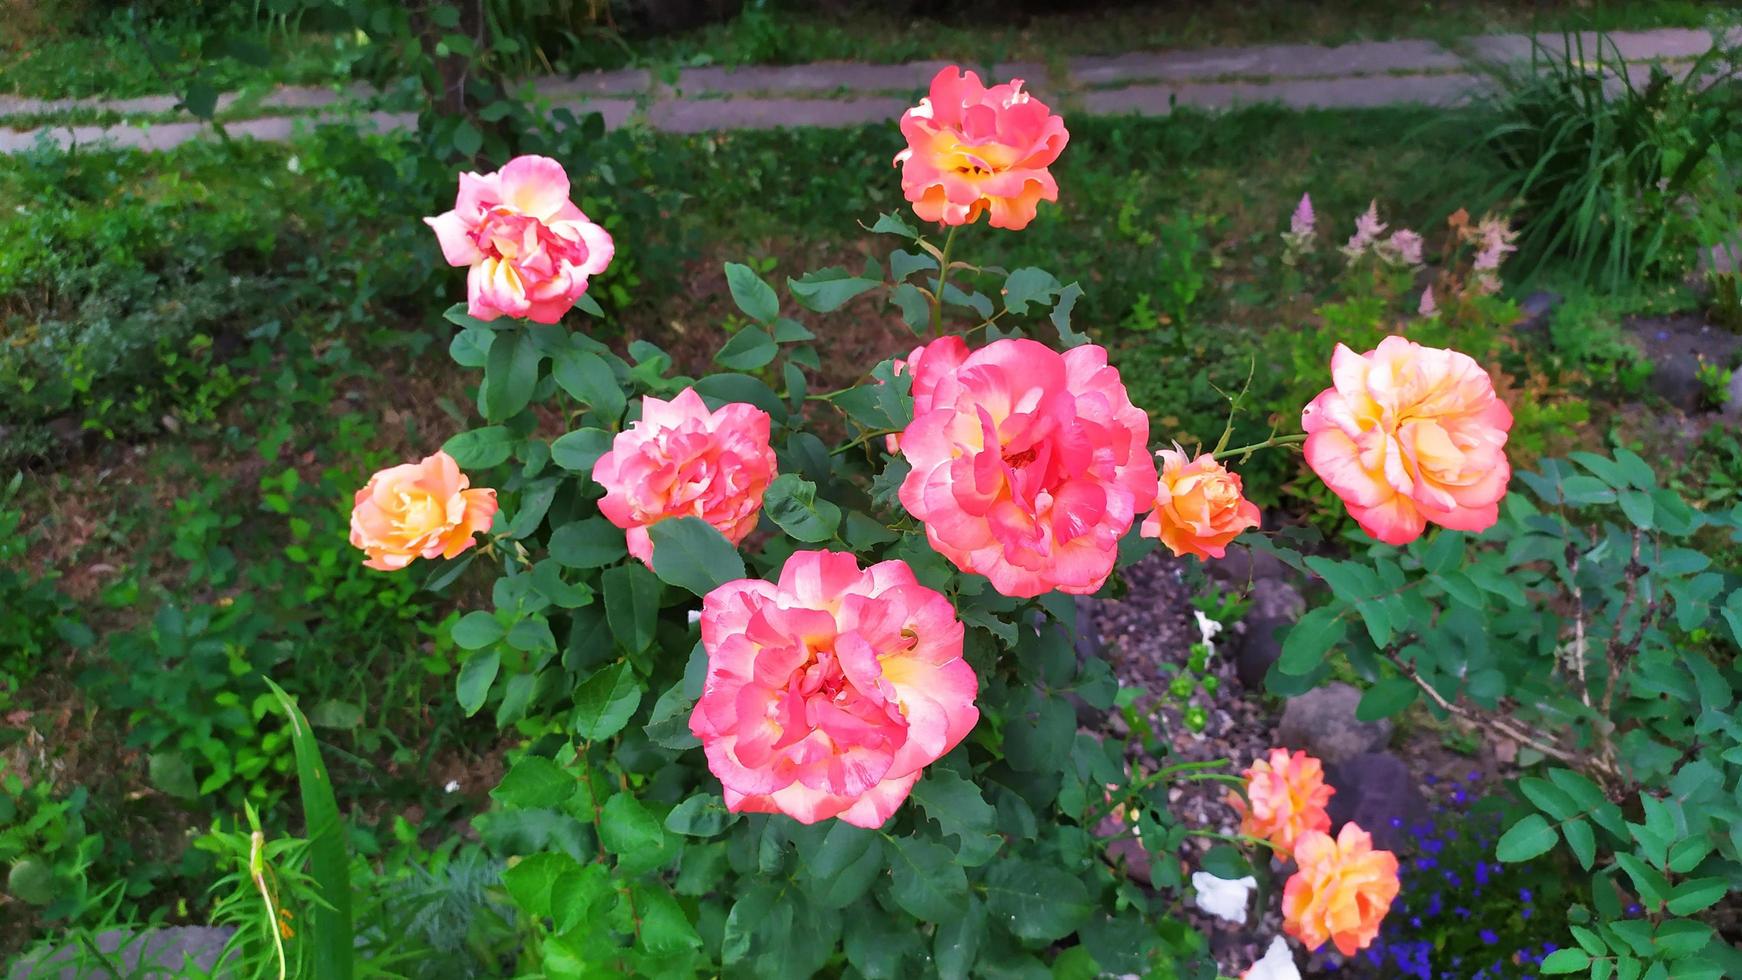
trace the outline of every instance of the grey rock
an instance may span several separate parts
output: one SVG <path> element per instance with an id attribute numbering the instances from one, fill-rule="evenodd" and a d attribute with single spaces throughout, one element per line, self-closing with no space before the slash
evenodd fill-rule
<path id="1" fill-rule="evenodd" d="M 1374 752 L 1361 754 L 1326 767 L 1326 782 L 1336 789 L 1327 807 L 1334 831 L 1351 820 L 1372 835 L 1376 847 L 1396 851 L 1408 844 L 1412 828 L 1427 816 L 1427 802 L 1403 760 L 1391 752 Z"/>
<path id="2" fill-rule="evenodd" d="M 229 971 L 216 972 L 225 946 L 234 929 L 208 927 L 175 927 L 137 931 L 118 929 L 100 933 L 92 940 L 107 962 L 97 963 L 83 947 L 68 946 L 16 962 L 8 975 L 11 980 L 85 980 L 92 977 L 125 976 L 142 980 L 176 980 L 199 976 L 229 976 Z"/>
<path id="3" fill-rule="evenodd" d="M 1250 582 L 1255 586 L 1260 579 L 1284 579 L 1291 571 L 1287 565 L 1270 553 L 1235 544 L 1229 547 L 1224 558 L 1206 563 L 1205 571 L 1211 578 L 1243 588 Z"/>
<path id="4" fill-rule="evenodd" d="M 1343 762 L 1384 748 L 1391 737 L 1394 725 L 1387 719 L 1371 722 L 1357 720 L 1356 709 L 1362 693 L 1348 684 L 1332 683 L 1290 699 L 1286 705 L 1277 730 L 1278 745 L 1293 750 L 1304 750 L 1328 765 Z"/>
<path id="5" fill-rule="evenodd" d="M 1263 691 L 1266 674 L 1280 656 L 1281 646 L 1280 633 L 1293 623 L 1295 619 L 1249 615 L 1241 624 L 1242 632 L 1234 653 L 1236 673 L 1242 685 L 1251 691 Z"/>
<path id="6" fill-rule="evenodd" d="M 1253 582 L 1251 616 L 1292 621 L 1305 611 L 1305 602 L 1298 590 L 1288 582 L 1278 577 L 1258 578 Z"/>
<path id="7" fill-rule="evenodd" d="M 1514 325 L 1514 329 L 1520 332 L 1531 332 L 1540 333 L 1546 331 L 1550 315 L 1562 298 L 1559 294 L 1546 291 L 1538 291 L 1525 298 L 1520 304 L 1521 319 Z"/>
<path id="8" fill-rule="evenodd" d="M 1705 384 L 1699 378 L 1700 365 L 1704 362 L 1726 367 L 1733 365 L 1742 348 L 1742 336 L 1707 323 L 1698 317 L 1675 316 L 1634 320 L 1626 325 L 1633 340 L 1654 366 L 1649 385 L 1653 392 L 1670 404 L 1690 414 L 1702 410 L 1706 396 Z"/>

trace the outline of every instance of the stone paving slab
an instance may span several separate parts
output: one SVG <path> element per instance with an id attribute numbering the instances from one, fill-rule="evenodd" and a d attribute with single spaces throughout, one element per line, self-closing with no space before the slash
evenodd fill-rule
<path id="1" fill-rule="evenodd" d="M 1059 78 L 1037 63 L 996 64 L 987 74 L 997 82 L 1019 76 L 1049 99 L 1077 91 L 1076 106 L 1090 113 L 1166 114 L 1175 102 L 1210 109 L 1268 102 L 1301 108 L 1359 108 L 1404 103 L 1453 106 L 1492 90 L 1492 83 L 1469 72 L 1468 63 L 1527 61 L 1532 48 L 1527 34 L 1472 37 L 1449 48 L 1427 40 L 1368 42 L 1341 46 L 1289 45 L 1130 54 L 1072 60 Z M 627 125 L 642 111 L 652 128 L 676 133 L 808 126 L 843 127 L 896 119 L 946 62 L 930 61 L 893 65 L 872 65 L 840 62 L 778 67 L 685 69 L 669 89 L 647 70 L 635 69 L 536 79 L 534 93 L 578 112 L 600 111 L 611 129 Z M 228 122 L 227 131 L 236 137 L 285 141 L 307 125 L 352 120 L 382 133 L 413 128 L 415 114 L 380 112 L 357 116 L 332 110 L 381 93 L 359 84 L 348 88 L 282 87 L 261 97 L 260 108 L 307 113 Z M 61 147 L 109 140 L 119 147 L 159 151 L 211 133 L 205 125 L 191 120 L 157 125 L 56 126 L 35 130 L 0 130 L 0 153 L 18 152 L 43 139 Z M 1683 64 L 1710 48 L 1712 37 L 1701 30 L 1667 29 L 1611 34 L 1634 79 L 1645 78 L 1644 60 L 1667 59 Z M 32 99 L 0 95 L 0 116 L 94 109 L 126 113 L 163 113 L 175 110 L 173 95 L 109 101 L 97 99 Z M 220 98 L 220 109 L 237 104 L 233 92 Z M 1552 46 L 1561 44 L 1561 35 L 1544 36 Z"/>
<path id="2" fill-rule="evenodd" d="M 653 128 L 672 133 L 692 133 L 728 129 L 765 129 L 814 127 L 839 128 L 898 119 L 911 103 L 908 98 L 897 96 L 874 96 L 830 100 L 784 98 L 725 100 L 679 99 L 656 104 L 648 110 L 648 122 Z"/>
<path id="3" fill-rule="evenodd" d="M 1145 80 L 1213 80 L 1233 76 L 1256 78 L 1288 78 L 1453 70 L 1463 67 L 1463 59 L 1430 41 L 1408 40 L 1354 44 L 1337 47 L 1310 45 L 1279 45 L 1186 52 L 1133 53 L 1115 56 L 1073 59 L 1069 64 L 1070 79 L 1078 85 L 1093 88 Z"/>
<path id="4" fill-rule="evenodd" d="M 1082 107 L 1094 115 L 1136 114 L 1142 116 L 1167 116 L 1176 104 L 1209 110 L 1221 110 L 1261 104 L 1279 104 L 1293 109 L 1370 108 L 1401 104 L 1418 104 L 1441 107 L 1463 104 L 1490 88 L 1492 82 L 1466 73 L 1453 75 L 1300 79 L 1274 83 L 1241 82 L 1140 85 L 1087 92 L 1081 98 Z"/>

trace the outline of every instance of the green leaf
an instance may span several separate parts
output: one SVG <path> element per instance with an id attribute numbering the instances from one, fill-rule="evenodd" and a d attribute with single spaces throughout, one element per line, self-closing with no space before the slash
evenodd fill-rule
<path id="1" fill-rule="evenodd" d="M 182 106 L 192 115 L 199 119 L 208 120 L 213 118 L 219 96 L 219 90 L 207 80 L 196 78 L 189 85 L 181 100 Z"/>
<path id="2" fill-rule="evenodd" d="M 1685 916 L 1699 912 L 1715 904 L 1729 892 L 1727 880 L 1716 877 L 1705 877 L 1683 881 L 1676 885 L 1668 897 L 1667 908 L 1672 915 Z"/>
<path id="3" fill-rule="evenodd" d="M 559 480 L 555 478 L 540 479 L 523 489 L 519 495 L 518 506 L 508 526 L 508 536 L 517 539 L 526 538 L 538 529 L 555 498 Z"/>
<path id="4" fill-rule="evenodd" d="M 711 837 L 719 834 L 738 819 L 738 815 L 727 810 L 719 794 L 702 792 L 692 795 L 677 806 L 667 815 L 664 825 L 668 831 L 686 836 L 701 837 Z"/>
<path id="5" fill-rule="evenodd" d="M 602 415 L 614 422 L 620 418 L 626 406 L 626 396 L 610 365 L 597 354 L 573 348 L 560 349 L 553 357 L 552 374 L 558 385 L 572 397 L 591 406 Z"/>
<path id="6" fill-rule="evenodd" d="M 524 328 L 496 331 L 491 345 L 480 395 L 480 408 L 487 421 L 497 422 L 513 417 L 528 406 L 538 379 L 538 368 L 542 355 Z"/>
<path id="7" fill-rule="evenodd" d="M 1640 490 L 1623 490 L 1619 496 L 1619 504 L 1623 513 L 1632 524 L 1641 529 L 1652 530 L 1655 510 L 1652 496 Z"/>
<path id="8" fill-rule="evenodd" d="M 1519 788 L 1525 797 L 1552 819 L 1558 821 L 1565 820 L 1580 812 L 1582 808 L 1566 793 L 1549 781 L 1535 777 L 1525 777 L 1519 780 Z"/>
<path id="9" fill-rule="evenodd" d="M 779 302 L 775 291 L 751 269 L 743 264 L 729 262 L 724 265 L 725 276 L 733 299 L 740 310 L 753 320 L 764 324 L 773 322 L 779 314 Z"/>
<path id="10" fill-rule="evenodd" d="M 639 653 L 649 648 L 654 638 L 661 595 L 660 580 L 640 562 L 610 567 L 601 575 L 607 620 L 613 639 L 631 653 Z"/>
<path id="11" fill-rule="evenodd" d="M 743 578 L 745 571 L 742 559 L 735 546 L 716 529 L 700 517 L 667 518 L 652 525 L 648 528 L 652 543 L 652 557 L 655 573 L 665 582 L 704 596 L 725 582 Z"/>
<path id="12" fill-rule="evenodd" d="M 778 352 L 778 346 L 768 333 L 753 327 L 746 327 L 731 336 L 715 357 L 716 362 L 732 370 L 750 371 L 764 367 L 774 359 Z"/>
<path id="13" fill-rule="evenodd" d="M 1455 570 L 1463 563 L 1465 550 L 1466 538 L 1463 533 L 1441 529 L 1436 532 L 1432 540 L 1423 551 L 1422 562 L 1424 570 L 1430 573 L 1441 574 Z"/>
<path id="14" fill-rule="evenodd" d="M 296 761 L 313 895 L 318 901 L 311 910 L 310 934 L 305 937 L 312 949 L 311 964 L 313 975 L 348 980 L 353 976 L 355 953 L 352 914 L 352 887 L 346 847 L 346 829 L 338 810 L 333 789 L 310 726 L 292 699 L 270 679 L 265 679 L 288 721 Z"/>
<path id="15" fill-rule="evenodd" d="M 605 866 L 596 862 L 564 871 L 550 887 L 551 916 L 554 921 L 553 933 L 563 934 L 604 911 L 606 900 L 616 898 L 616 892 Z"/>
<path id="16" fill-rule="evenodd" d="M 764 497 L 764 512 L 780 527 L 795 539 L 808 543 L 826 542 L 834 538 L 842 517 L 839 507 L 825 499 L 819 501 L 815 484 L 792 473 L 780 474 L 769 486 Z"/>
<path id="17" fill-rule="evenodd" d="M 1090 337 L 1085 333 L 1075 331 L 1071 325 L 1071 317 L 1075 304 L 1085 293 L 1078 283 L 1074 282 L 1062 287 L 1049 318 L 1059 335 L 1062 345 L 1068 349 L 1077 347 L 1090 342 Z"/>
<path id="18" fill-rule="evenodd" d="M 1237 848 L 1227 845 L 1216 845 L 1208 850 L 1199 861 L 1200 868 L 1218 878 L 1226 880 L 1236 880 L 1254 874 L 1251 862 Z"/>
<path id="19" fill-rule="evenodd" d="M 1002 288 L 1005 309 L 1018 316 L 1026 314 L 1029 304 L 1049 305 L 1062 288 L 1058 280 L 1050 273 L 1035 267 L 1018 268 L 1009 274 Z"/>
<path id="20" fill-rule="evenodd" d="M 676 899 L 663 885 L 637 884 L 634 891 L 637 897 L 636 913 L 640 919 L 639 942 L 642 949 L 651 954 L 665 956 L 701 948 L 703 940 Z"/>
<path id="21" fill-rule="evenodd" d="M 550 537 L 549 550 L 551 559 L 563 566 L 573 568 L 598 568 L 615 563 L 627 555 L 625 532 L 600 515 L 560 525 Z"/>
<path id="22" fill-rule="evenodd" d="M 581 869 L 573 857 L 559 852 L 548 852 L 525 856 L 512 863 L 502 874 L 503 885 L 520 909 L 533 919 L 553 916 L 559 911 L 554 902 L 554 889 L 565 875 L 578 875 Z"/>
<path id="23" fill-rule="evenodd" d="M 151 784 L 160 791 L 178 799 L 191 800 L 197 798 L 199 794 L 192 767 L 184 754 L 177 751 L 164 751 L 151 754 L 148 761 L 148 777 Z"/>
<path id="24" fill-rule="evenodd" d="M 1507 830 L 1497 843 L 1497 858 L 1504 863 L 1516 863 L 1530 860 L 1545 853 L 1553 847 L 1557 841 L 1556 831 L 1540 813 L 1530 813 Z"/>
<path id="25" fill-rule="evenodd" d="M 558 807 L 574 795 L 578 784 L 576 776 L 564 770 L 549 758 L 533 755 L 524 755 L 514 764 L 491 793 L 492 798 L 505 806 L 522 809 L 546 809 Z"/>
<path id="26" fill-rule="evenodd" d="M 839 308 L 861 293 L 881 284 L 879 280 L 856 276 L 836 266 L 807 273 L 798 279 L 788 279 L 788 287 L 796 300 L 807 309 L 821 313 L 831 312 Z"/>
<path id="27" fill-rule="evenodd" d="M 1415 701 L 1419 693 L 1419 686 L 1411 679 L 1387 676 L 1363 693 L 1356 710 L 1357 719 L 1364 722 L 1375 721 L 1399 714 Z"/>
<path id="28" fill-rule="evenodd" d="M 582 738 L 594 741 L 610 738 L 623 729 L 640 703 L 643 689 L 627 661 L 604 666 L 594 673 L 576 689 L 574 697 L 573 727 Z"/>
<path id="29" fill-rule="evenodd" d="M 469 121 L 461 119 L 455 127 L 452 137 L 452 145 L 457 155 L 464 157 L 472 157 L 477 155 L 482 148 L 483 134 Z"/>
<path id="30" fill-rule="evenodd" d="M 468 613 L 455 623 L 451 631 L 451 637 L 456 645 L 465 650 L 472 651 L 485 648 L 498 642 L 504 638 L 505 630 L 493 613 L 481 610 L 475 610 Z"/>
<path id="31" fill-rule="evenodd" d="M 1311 610 L 1301 617 L 1285 634 L 1277 667 L 1284 673 L 1299 675 L 1307 673 L 1321 664 L 1333 646 L 1343 639 L 1347 626 L 1338 607 L 1328 606 Z"/>
<path id="32" fill-rule="evenodd" d="M 318 702 L 309 714 L 311 724 L 318 727 L 347 730 L 354 730 L 362 725 L 364 718 L 363 709 L 356 703 L 329 698 Z"/>
<path id="33" fill-rule="evenodd" d="M 63 890 L 57 882 L 53 868 L 46 861 L 33 857 L 26 857 L 15 862 L 8 873 L 7 888 L 9 893 L 20 900 L 32 905 L 45 906 L 59 898 Z"/>
<path id="34" fill-rule="evenodd" d="M 1032 945 L 1054 942 L 1068 936 L 1089 917 L 1095 908 L 1082 878 L 1051 866 L 1029 861 L 1013 860 L 995 864 L 986 880 L 988 908 L 992 916 L 1019 938 Z"/>
<path id="35" fill-rule="evenodd" d="M 474 715 L 483 705 L 500 668 L 500 652 L 496 648 L 471 655 L 462 665 L 457 678 L 457 700 L 467 717 Z"/>
<path id="36" fill-rule="evenodd" d="M 1543 959 L 1540 969 L 1544 974 L 1560 974 L 1577 972 L 1586 969 L 1590 962 L 1590 956 L 1582 950 L 1573 948 L 1563 948 L 1555 951 Z"/>
<path id="37" fill-rule="evenodd" d="M 564 469 L 576 472 L 590 473 L 598 459 L 611 450 L 612 435 L 603 429 L 588 427 L 569 432 L 553 441 L 550 447 L 551 459 Z"/>
<path id="38" fill-rule="evenodd" d="M 927 816 L 938 822 L 945 836 L 956 835 L 961 841 L 957 857 L 963 864 L 971 867 L 983 864 L 996 853 L 1003 843 L 1002 839 L 994 834 L 996 810 L 984 800 L 978 786 L 949 770 L 933 766 L 928 769 L 923 779 L 912 788 L 911 795 L 925 810 Z"/>
<path id="39" fill-rule="evenodd" d="M 833 822 L 815 850 L 804 854 L 800 874 L 809 898 L 823 908 L 836 909 L 845 908 L 860 899 L 884 869 L 884 852 L 882 840 L 877 833 L 838 820 Z"/>
<path id="40" fill-rule="evenodd" d="M 915 240 L 919 239 L 919 234 L 910 222 L 900 215 L 893 213 L 882 213 L 870 229 L 872 233 L 883 234 L 892 234 Z"/>
<path id="41" fill-rule="evenodd" d="M 492 425 L 456 434 L 448 439 L 442 447 L 462 469 L 475 470 L 492 468 L 507 460 L 512 453 L 518 440 L 504 426 Z"/>
<path id="42" fill-rule="evenodd" d="M 940 922 L 936 928 L 933 945 L 933 956 L 940 980 L 968 980 L 978 957 L 980 943 L 987 931 L 985 907 L 979 899 L 970 897 L 958 916 Z"/>
<path id="43" fill-rule="evenodd" d="M 1595 859 L 1596 847 L 1594 832 L 1587 821 L 1583 819 L 1572 819 L 1563 824 L 1561 829 L 1569 846 L 1583 869 L 1590 870 Z"/>
<path id="44" fill-rule="evenodd" d="M 609 798 L 601 809 L 598 830 L 600 839 L 606 850 L 617 857 L 619 870 L 627 874 L 639 874 L 661 866 L 671 858 L 675 849 L 657 818 L 642 803 L 629 793 L 617 793 Z"/>
<path id="45" fill-rule="evenodd" d="M 914 837 L 905 837 L 892 840 L 891 873 L 891 894 L 898 905 L 917 918 L 930 922 L 942 922 L 956 916 L 968 894 L 965 872 L 951 851 L 939 843 Z"/>
<path id="46" fill-rule="evenodd" d="M 763 382 L 748 375 L 733 373 L 716 373 L 697 379 L 693 386 L 699 394 L 721 403 L 740 402 L 750 404 L 768 413 L 775 422 L 782 422 L 786 416 L 785 404 L 776 393 Z"/>
<path id="47" fill-rule="evenodd" d="M 931 308 L 930 301 L 920 289 L 911 283 L 902 282 L 891 291 L 889 300 L 899 311 L 903 322 L 916 334 L 922 333 L 928 328 Z"/>

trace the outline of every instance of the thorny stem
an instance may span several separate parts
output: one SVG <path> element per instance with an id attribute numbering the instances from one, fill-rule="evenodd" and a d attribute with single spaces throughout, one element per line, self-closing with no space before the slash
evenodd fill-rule
<path id="1" fill-rule="evenodd" d="M 1586 760 L 1545 740 L 1542 736 L 1505 719 L 1490 716 L 1480 717 L 1470 710 L 1447 700 L 1412 667 L 1388 652 L 1383 654 L 1401 674 L 1414 682 L 1439 707 L 1458 720 L 1461 725 L 1472 731 L 1478 731 L 1486 726 L 1545 755 L 1579 767 Z M 1589 764 L 1599 773 L 1610 779 L 1617 774 L 1613 764 L 1606 759 L 1599 759 Z"/>
<path id="2" fill-rule="evenodd" d="M 1247 455 L 1261 449 L 1292 445 L 1303 443 L 1308 437 L 1303 433 L 1298 435 L 1275 436 L 1260 442 L 1232 449 L 1217 451 L 1212 454 L 1213 459 L 1219 460 Z"/>
<path id="3" fill-rule="evenodd" d="M 950 268 L 950 254 L 961 225 L 951 226 L 939 256 L 939 272 L 936 290 L 932 298 L 931 334 L 935 337 L 942 337 L 943 330 L 942 304 Z"/>

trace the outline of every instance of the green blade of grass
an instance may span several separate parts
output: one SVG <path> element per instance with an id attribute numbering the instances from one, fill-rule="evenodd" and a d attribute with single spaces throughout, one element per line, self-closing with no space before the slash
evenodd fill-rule
<path id="1" fill-rule="evenodd" d="M 310 855 L 311 874 L 322 900 L 312 914 L 313 976 L 326 980 L 350 980 L 353 975 L 353 929 L 350 882 L 343 827 L 330 781 L 308 722 L 291 698 L 278 685 L 266 679 L 291 725 Z"/>

